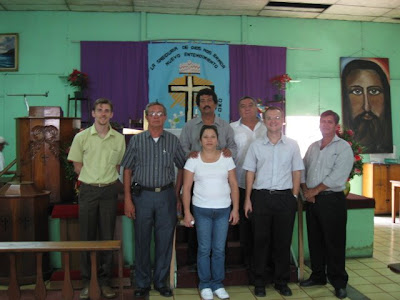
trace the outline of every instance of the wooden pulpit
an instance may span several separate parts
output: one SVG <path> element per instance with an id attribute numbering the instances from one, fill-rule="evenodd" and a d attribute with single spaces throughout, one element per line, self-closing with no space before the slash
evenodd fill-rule
<path id="1" fill-rule="evenodd" d="M 38 189 L 50 191 L 50 203 L 71 202 L 74 197 L 74 190 L 71 182 L 65 179 L 64 169 L 60 161 L 60 154 L 62 147 L 71 143 L 74 136 L 80 129 L 81 123 L 80 118 L 64 118 L 60 107 L 49 107 L 31 106 L 29 112 L 29 117 L 16 118 L 17 150 L 17 173 L 20 177 L 20 181 L 30 181 L 34 182 Z"/>
<path id="2" fill-rule="evenodd" d="M 48 214 L 49 192 L 40 190 L 31 182 L 12 182 L 7 184 L 0 189 L 0 241 L 44 241 L 48 240 Z M 36 264 L 35 255 L 31 253 L 17 253 L 17 276 L 19 284 L 30 284 L 35 282 L 36 276 Z M 7 254 L 0 254 L 0 284 L 7 284 L 10 276 L 9 260 Z M 43 272 L 45 277 L 50 275 L 50 270 L 48 258 L 48 253 L 43 258 Z"/>

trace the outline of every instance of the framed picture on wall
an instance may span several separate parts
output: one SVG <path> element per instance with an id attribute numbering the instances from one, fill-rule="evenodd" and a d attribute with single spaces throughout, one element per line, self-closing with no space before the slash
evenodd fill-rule
<path id="1" fill-rule="evenodd" d="M 341 69 L 342 101 L 342 107 L 343 125 L 348 129 L 353 130 L 355 140 L 365 147 L 364 153 L 393 153 L 393 147 L 391 107 L 390 82 L 389 63 L 388 58 L 347 57 L 342 57 L 340 61 Z"/>
<path id="2" fill-rule="evenodd" d="M 18 46 L 19 38 L 17 33 L 10 33 L 6 34 L 0 33 L 0 72 L 9 72 L 18 71 Z"/>

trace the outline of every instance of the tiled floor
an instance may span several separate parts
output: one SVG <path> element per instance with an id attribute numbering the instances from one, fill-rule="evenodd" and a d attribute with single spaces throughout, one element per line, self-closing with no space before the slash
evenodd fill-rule
<path id="1" fill-rule="evenodd" d="M 391 217 L 375 217 L 375 226 L 374 251 L 373 258 L 348 259 L 346 262 L 346 268 L 349 275 L 348 298 L 357 300 L 366 299 L 386 300 L 387 299 L 400 299 L 400 275 L 391 271 L 386 265 L 393 263 L 400 262 L 400 225 L 398 220 L 396 224 L 391 223 Z M 253 286 L 227 286 L 226 288 L 232 300 L 277 299 L 337 299 L 333 293 L 333 288 L 330 284 L 320 287 L 301 288 L 298 284 L 291 283 L 289 285 L 293 292 L 292 297 L 283 297 L 270 286 L 267 287 L 267 296 L 264 298 L 258 298 L 253 295 Z M 200 300 L 198 289 L 182 288 L 174 289 L 174 294 L 173 298 L 165 298 L 160 296 L 155 290 L 151 290 L 149 300 L 173 299 L 178 300 Z M 7 287 L 0 287 L 0 299 L 6 299 L 4 294 Z M 124 299 L 132 299 L 132 290 L 123 292 L 129 292 Z M 305 273 L 305 278 L 308 278 L 310 270 L 306 267 Z M 60 296 L 59 292 L 52 298 L 48 293 L 48 298 L 55 299 Z M 32 299 L 31 292 L 22 299 Z M 75 291 L 74 299 L 78 299 L 79 291 Z"/>
<path id="2" fill-rule="evenodd" d="M 346 264 L 346 268 L 349 275 L 348 299 L 374 299 L 378 300 L 393 299 L 400 299 L 400 275 L 391 271 L 386 265 L 393 263 L 400 262 L 400 223 L 393 224 L 390 217 L 375 217 L 374 253 L 372 258 L 347 259 Z M 289 285 L 293 292 L 293 295 L 289 297 L 283 297 L 270 286 L 267 287 L 267 294 L 266 298 L 258 298 L 253 295 L 253 286 L 228 286 L 226 289 L 230 295 L 231 300 L 275 299 L 337 299 L 333 293 L 333 288 L 330 284 L 320 287 L 301 288 L 298 284 L 291 283 Z M 194 289 L 174 289 L 174 299 L 179 300 L 199 300 L 200 298 L 198 290 Z M 150 296 L 150 300 L 156 300 L 165 299 L 156 292 L 151 290 Z M 305 274 L 305 278 L 308 278 L 310 271 L 306 266 Z"/>

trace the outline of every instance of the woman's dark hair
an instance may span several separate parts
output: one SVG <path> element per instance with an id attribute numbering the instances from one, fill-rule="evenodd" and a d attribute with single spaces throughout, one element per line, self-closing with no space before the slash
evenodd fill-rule
<path id="1" fill-rule="evenodd" d="M 196 103 L 198 107 L 200 103 L 200 97 L 203 95 L 208 95 L 212 96 L 214 103 L 217 104 L 218 102 L 218 98 L 216 94 L 212 89 L 208 88 L 204 88 L 197 93 L 196 98 Z"/>
<path id="2" fill-rule="evenodd" d="M 199 135 L 200 141 L 202 137 L 205 130 L 209 129 L 214 130 L 215 134 L 216 133 L 218 139 L 218 131 L 216 126 L 214 125 L 203 125 L 200 131 L 200 137 Z"/>

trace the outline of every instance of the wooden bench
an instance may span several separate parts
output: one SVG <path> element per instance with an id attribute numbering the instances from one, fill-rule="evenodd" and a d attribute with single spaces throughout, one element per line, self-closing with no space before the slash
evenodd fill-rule
<path id="1" fill-rule="evenodd" d="M 122 244 L 120 240 L 109 240 L 107 241 L 48 241 L 40 242 L 36 241 L 26 242 L 0 242 L 0 253 L 8 253 L 10 261 L 10 278 L 8 290 L 8 298 L 17 300 L 20 299 L 20 289 L 17 281 L 16 270 L 16 253 L 23 253 L 32 252 L 36 253 L 36 276 L 35 299 L 45 299 L 47 294 L 43 278 L 42 265 L 42 257 L 44 252 L 62 252 L 64 261 L 64 279 L 62 293 L 63 299 L 72 300 L 74 293 L 70 277 L 70 256 L 69 252 L 76 252 L 89 251 L 91 260 L 91 276 L 89 290 L 90 299 L 96 300 L 100 299 L 101 293 L 97 277 L 97 272 L 96 251 L 118 251 L 118 263 L 119 293 L 120 299 L 123 299 L 123 292 L 122 277 L 123 267 Z"/>

